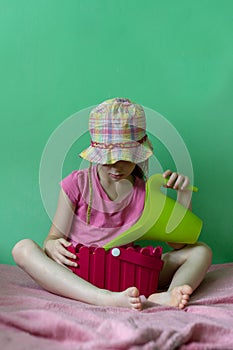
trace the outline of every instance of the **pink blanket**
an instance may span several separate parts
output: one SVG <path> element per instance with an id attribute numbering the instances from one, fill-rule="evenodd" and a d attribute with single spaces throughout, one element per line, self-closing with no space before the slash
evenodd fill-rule
<path id="1" fill-rule="evenodd" d="M 165 350 L 179 349 L 183 350 L 214 349 L 233 350 L 233 263 L 222 265 L 214 266 L 193 296 L 189 305 L 184 311 L 169 307 L 157 306 L 149 307 L 141 312 L 119 308 L 93 306 L 54 295 L 43 290 L 28 276 L 16 266 L 0 265 L 0 349 L 9 350 L 70 350 L 75 349 L 82 350 L 123 350 L 127 349 L 134 350 L 150 350 L 154 349 Z"/>

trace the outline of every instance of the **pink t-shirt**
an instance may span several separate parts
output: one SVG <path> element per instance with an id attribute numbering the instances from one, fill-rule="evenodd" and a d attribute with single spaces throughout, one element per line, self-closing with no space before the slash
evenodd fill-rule
<path id="1" fill-rule="evenodd" d="M 68 239 L 75 244 L 80 243 L 88 246 L 91 245 L 102 246 L 129 228 L 138 220 L 142 213 L 144 207 L 145 193 L 145 183 L 143 179 L 136 178 L 131 191 L 122 199 L 118 201 L 113 201 L 107 196 L 100 183 L 97 172 L 97 166 L 93 166 L 91 169 L 91 173 L 93 196 L 91 209 L 90 224 L 86 224 L 87 211 L 90 193 L 90 189 L 88 175 L 88 169 L 74 171 L 64 179 L 61 182 L 61 186 L 64 191 L 71 201 L 75 206 L 75 213 Z"/>

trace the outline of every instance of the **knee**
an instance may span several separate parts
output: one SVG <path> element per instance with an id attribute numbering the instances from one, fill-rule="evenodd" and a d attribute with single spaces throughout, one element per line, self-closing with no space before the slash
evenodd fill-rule
<path id="1" fill-rule="evenodd" d="M 16 243 L 12 250 L 12 255 L 14 259 L 14 260 L 19 266 L 23 266 L 24 263 L 29 259 L 31 254 L 32 254 L 32 249 L 35 247 L 36 243 L 30 239 L 24 239 Z"/>
<path id="2" fill-rule="evenodd" d="M 201 259 L 201 260 L 206 262 L 209 265 L 211 265 L 212 261 L 212 251 L 210 247 L 204 243 L 200 242 L 199 242 L 194 245 L 193 253 L 196 257 L 197 259 Z"/>

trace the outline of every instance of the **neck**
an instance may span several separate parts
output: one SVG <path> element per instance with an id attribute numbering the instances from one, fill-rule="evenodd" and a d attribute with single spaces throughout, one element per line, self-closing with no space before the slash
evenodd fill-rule
<path id="1" fill-rule="evenodd" d="M 104 191 L 111 200 L 115 200 L 120 201 L 132 191 L 134 182 L 134 178 L 132 174 L 125 179 L 123 179 L 119 181 L 114 181 L 101 171 L 101 166 L 97 166 L 97 174 L 101 185 Z"/>

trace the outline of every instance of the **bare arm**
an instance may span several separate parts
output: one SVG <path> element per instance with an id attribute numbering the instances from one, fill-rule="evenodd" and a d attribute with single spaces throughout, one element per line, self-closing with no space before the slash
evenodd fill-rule
<path id="1" fill-rule="evenodd" d="M 192 195 L 191 191 L 186 189 L 189 184 L 189 180 L 186 176 L 179 174 L 175 172 L 171 172 L 172 171 L 168 170 L 163 173 L 164 178 L 170 177 L 169 178 L 169 180 L 166 186 L 174 189 L 177 190 L 177 201 L 186 208 L 190 210 L 192 209 L 191 199 Z M 182 243 L 178 243 L 168 242 L 166 243 L 171 247 L 176 250 L 183 248 L 186 245 Z"/>
<path id="2" fill-rule="evenodd" d="M 61 190 L 59 196 L 57 208 L 53 221 L 52 225 L 48 234 L 44 242 L 43 247 L 47 255 L 60 264 L 64 266 L 68 265 L 72 266 L 76 266 L 76 263 L 72 262 L 69 258 L 75 259 L 76 257 L 66 249 L 71 243 L 67 241 L 67 237 L 69 234 L 73 219 L 74 211 L 75 208 L 73 203 L 69 199 L 63 190 Z"/>

